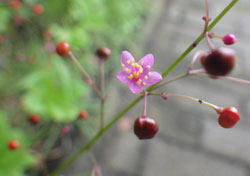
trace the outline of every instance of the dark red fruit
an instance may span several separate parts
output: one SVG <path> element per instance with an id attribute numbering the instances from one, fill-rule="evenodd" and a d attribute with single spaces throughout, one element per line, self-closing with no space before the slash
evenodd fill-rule
<path id="1" fill-rule="evenodd" d="M 11 150 L 15 150 L 19 148 L 20 146 L 20 145 L 19 141 L 14 139 L 15 140 L 10 140 L 8 143 L 8 148 Z"/>
<path id="2" fill-rule="evenodd" d="M 159 127 L 155 121 L 155 120 L 146 116 L 138 116 L 134 123 L 134 132 L 136 136 L 140 139 L 149 139 L 153 138 L 158 131 L 159 129 Z"/>
<path id="3" fill-rule="evenodd" d="M 19 0 L 10 0 L 9 3 L 9 5 L 12 6 L 10 7 L 14 9 L 18 9 L 22 6 L 22 2 Z"/>
<path id="4" fill-rule="evenodd" d="M 230 73 L 234 67 L 236 60 L 236 58 L 234 50 L 227 48 L 218 48 L 210 51 L 206 54 L 201 56 L 200 61 L 207 73 L 213 76 L 222 76 L 226 75 Z"/>
<path id="5" fill-rule="evenodd" d="M 40 116 L 36 114 L 33 114 L 28 116 L 28 120 L 33 124 L 35 125 L 41 122 L 41 117 Z"/>
<path id="6" fill-rule="evenodd" d="M 70 47 L 69 43 L 65 42 L 59 42 L 56 47 L 56 51 L 58 55 L 63 56 L 68 56 L 71 50 L 71 45 Z"/>
<path id="7" fill-rule="evenodd" d="M 40 4 L 35 4 L 32 8 L 33 12 L 38 15 L 42 14 L 44 10 L 42 5 Z"/>
<path id="8" fill-rule="evenodd" d="M 88 114 L 87 111 L 81 110 L 79 114 L 79 118 L 85 120 L 88 118 Z"/>
<path id="9" fill-rule="evenodd" d="M 106 60 L 110 57 L 111 53 L 111 50 L 109 48 L 103 47 L 101 47 L 97 49 L 96 54 L 100 59 L 102 59 Z"/>
<path id="10" fill-rule="evenodd" d="M 219 114 L 218 123 L 224 128 L 230 128 L 234 126 L 240 119 L 240 116 L 237 109 L 234 107 L 229 107 L 222 109 L 220 113 Z"/>

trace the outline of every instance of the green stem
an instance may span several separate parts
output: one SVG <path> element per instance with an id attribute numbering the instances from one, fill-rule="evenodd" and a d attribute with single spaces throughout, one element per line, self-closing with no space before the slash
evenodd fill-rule
<path id="1" fill-rule="evenodd" d="M 165 86 L 165 85 L 180 79 L 186 77 L 190 75 L 189 73 L 184 73 L 179 75 L 178 75 L 175 77 L 171 79 L 160 82 L 162 83 L 158 85 L 153 89 L 157 89 L 162 87 Z"/>
<path id="2" fill-rule="evenodd" d="M 84 145 L 75 153 L 67 160 L 55 170 L 49 175 L 51 176 L 55 176 L 61 172 L 63 170 L 69 165 L 75 161 L 80 155 L 89 150 L 106 131 L 110 128 L 124 115 L 133 107 L 143 98 L 143 96 L 139 96 L 133 100 L 130 104 L 119 113 L 103 128 L 97 132 L 97 134 Z"/>
<path id="3" fill-rule="evenodd" d="M 43 154 L 47 156 L 49 152 L 50 152 L 58 138 L 58 137 L 60 134 L 60 128 L 62 127 L 58 126 L 54 126 L 50 131 L 49 129 L 50 133 L 49 137 L 46 141 L 44 145 L 44 147 Z"/>
<path id="4" fill-rule="evenodd" d="M 115 116 L 105 127 L 98 131 L 96 135 L 85 144 L 75 153 L 67 160 L 60 166 L 49 175 L 54 176 L 55 176 L 76 160 L 81 155 L 93 146 L 104 134 L 110 128 L 123 116 L 133 108 L 143 97 L 144 96 L 138 96 L 138 97 L 134 99 L 131 103 Z M 170 72 L 194 49 L 204 37 L 204 33 L 203 33 L 198 36 L 198 38 L 177 58 L 162 74 L 162 76 L 165 77 L 167 76 L 169 72 Z M 232 0 L 227 7 L 226 5 L 225 9 L 214 19 L 214 21 L 209 25 L 208 30 L 211 30 L 225 15 L 239 0 Z M 159 84 L 156 84 L 151 86 L 146 90 L 148 91 L 152 91 Z"/>

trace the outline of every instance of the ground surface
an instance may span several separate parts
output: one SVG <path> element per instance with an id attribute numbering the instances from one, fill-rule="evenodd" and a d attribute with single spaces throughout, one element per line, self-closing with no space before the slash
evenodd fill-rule
<path id="1" fill-rule="evenodd" d="M 101 163 L 104 176 L 250 176 L 250 87 L 223 80 L 214 80 L 206 78 L 197 77 L 193 77 L 178 81 L 166 87 L 164 90 L 194 96 L 222 106 L 228 106 L 232 105 L 239 108 L 242 118 L 241 122 L 234 128 L 230 129 L 224 129 L 218 126 L 215 112 L 206 107 L 188 101 L 177 99 L 171 99 L 167 102 L 158 98 L 150 97 L 149 114 L 157 119 L 160 126 L 160 132 L 153 140 L 145 141 L 140 141 L 133 135 L 132 126 L 129 130 L 119 131 L 117 127 L 113 128 L 95 148 L 97 158 Z M 145 47 L 145 53 L 153 52 L 156 58 L 156 64 L 155 69 L 162 72 L 195 38 L 202 30 L 203 0 L 157 0 L 158 5 L 154 7 L 157 12 L 155 18 L 149 26 L 146 32 L 147 36 Z M 250 0 L 241 0 L 238 4 L 221 22 L 213 31 L 219 34 L 224 34 L 230 32 L 235 33 L 241 41 L 234 47 L 238 54 L 238 64 L 232 74 L 233 76 L 250 79 L 250 62 L 249 58 L 250 24 L 249 20 L 250 16 Z M 123 85 L 119 84 L 118 92 L 112 96 L 122 96 L 122 100 L 116 106 L 117 111 L 126 105 L 133 97 Z M 215 17 L 231 0 L 210 0 L 211 12 L 211 18 Z M 88 158 L 82 157 L 73 167 L 75 173 L 85 170 L 81 167 L 87 163 Z M 169 76 L 170 77 L 182 72 L 194 52 Z M 129 113 L 128 116 L 136 116 L 140 114 L 142 109 L 140 105 L 136 109 Z M 72 168 L 64 174 L 71 176 L 81 175 L 72 173 Z M 205 49 L 207 45 L 203 42 L 196 50 Z M 215 43 L 220 46 L 223 44 L 219 41 Z"/>

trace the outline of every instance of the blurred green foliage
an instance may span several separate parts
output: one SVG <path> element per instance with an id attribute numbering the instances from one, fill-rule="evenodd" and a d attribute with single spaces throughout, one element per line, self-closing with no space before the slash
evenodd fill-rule
<path id="1" fill-rule="evenodd" d="M 25 110 L 29 113 L 38 113 L 46 116 L 46 119 L 52 119 L 58 122 L 63 122 L 76 119 L 76 115 L 79 110 L 80 104 L 83 105 L 88 101 L 88 87 L 84 84 L 80 85 L 81 80 L 80 76 L 74 76 L 69 69 L 72 69 L 72 64 L 67 61 L 67 66 L 54 54 L 48 53 L 44 50 L 44 46 L 51 42 L 54 44 L 60 41 L 68 41 L 72 46 L 74 51 L 79 57 L 81 61 L 88 71 L 93 73 L 97 71 L 96 61 L 93 61 L 93 54 L 98 46 L 107 46 L 111 48 L 113 52 L 113 57 L 117 57 L 117 53 L 124 47 L 128 45 L 132 40 L 136 38 L 136 31 L 141 22 L 141 17 L 145 9 L 145 0 L 67 0 L 24 0 L 22 8 L 15 10 L 7 6 L 0 6 L 0 13 L 1 17 L 0 26 L 0 34 L 5 34 L 8 39 L 2 46 L 12 50 L 6 54 L 6 58 L 5 64 L 11 66 L 9 69 L 14 69 L 9 77 L 25 80 L 20 91 L 25 90 L 23 99 Z M 34 14 L 30 7 L 37 3 L 43 4 L 44 12 L 41 16 Z M 15 16 L 24 18 L 22 24 L 13 24 Z M 112 70 L 118 62 L 118 59 L 110 64 L 109 63 L 107 68 Z M 47 39 L 44 35 L 45 30 L 51 32 L 51 38 Z M 2 80 L 2 84 L 7 84 L 8 79 Z M 28 63 L 32 59 L 36 60 L 34 64 Z M 18 81 L 13 80 L 12 86 L 15 86 Z M 50 65 L 46 69 L 43 65 Z M 17 60 L 23 60 L 16 64 Z"/>
<path id="2" fill-rule="evenodd" d="M 32 164 L 34 164 L 34 159 L 30 153 L 29 155 L 28 149 L 28 145 L 29 143 L 21 130 L 15 129 L 13 129 L 10 125 L 10 119 L 8 119 L 8 121 L 3 112 L 0 112 L 0 122 L 1 120 L 0 127 L 0 140 L 1 138 L 0 151 L 1 155 L 0 160 L 0 175 L 3 176 L 24 176 L 24 169 Z M 13 139 L 18 140 L 20 143 L 20 147 L 19 149 L 14 151 L 8 149 L 8 142 Z"/>
<path id="3" fill-rule="evenodd" d="M 42 143 L 51 143 L 52 147 L 55 141 L 47 140 L 46 135 L 49 135 L 48 127 L 54 126 L 59 131 L 63 123 L 72 123 L 80 129 L 84 136 L 92 136 L 99 127 L 99 109 L 98 102 L 95 98 L 91 98 L 92 93 L 88 86 L 84 83 L 79 72 L 68 58 L 64 58 L 57 56 L 54 52 L 55 44 L 60 41 L 67 41 L 72 45 L 73 51 L 83 65 L 96 81 L 97 75 L 98 62 L 94 55 L 97 47 L 104 46 L 109 47 L 112 51 L 112 58 L 106 63 L 108 76 L 114 71 L 119 62 L 119 58 L 118 53 L 133 43 L 138 39 L 138 32 L 143 21 L 142 18 L 146 11 L 146 0 L 22 0 L 22 6 L 18 9 L 11 8 L 7 0 L 0 3 L 0 92 L 0 109 L 4 112 L 0 114 L 0 138 L 1 142 L 0 149 L 1 156 L 0 163 L 0 175 L 11 176 L 20 176 L 26 168 L 32 164 L 34 160 L 28 152 L 27 145 L 29 140 L 29 145 L 41 142 L 37 137 L 41 136 Z M 39 114 L 42 118 L 42 124 L 37 128 L 30 126 L 27 122 L 27 116 L 30 114 Z M 14 151 L 9 151 L 7 147 L 8 140 L 13 138 L 18 139 L 22 146 L 20 150 Z M 76 121 L 78 113 L 82 109 L 86 109 L 91 117 L 85 121 Z M 41 4 L 45 11 L 40 15 L 35 14 L 32 10 L 32 6 L 37 3 Z M 46 147 L 41 146 L 41 151 L 49 152 Z M 11 126 L 15 123 L 15 129 Z"/>
<path id="4" fill-rule="evenodd" d="M 48 118 L 53 118 L 53 120 L 60 122 L 66 122 L 74 120 L 83 106 L 80 101 L 79 97 L 83 97 L 88 98 L 87 94 L 88 88 L 80 81 L 72 78 L 72 74 L 65 64 L 60 60 L 52 60 L 52 64 L 40 70 L 32 73 L 25 78 L 22 83 L 24 89 L 28 90 L 23 99 L 24 106 L 27 111 L 41 115 L 43 118 L 43 120 L 48 120 Z"/>

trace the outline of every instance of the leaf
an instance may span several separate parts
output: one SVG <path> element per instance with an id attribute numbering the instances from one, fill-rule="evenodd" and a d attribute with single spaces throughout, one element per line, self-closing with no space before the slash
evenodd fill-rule
<path id="1" fill-rule="evenodd" d="M 0 35 L 5 29 L 6 31 L 9 21 L 9 19 L 11 15 L 10 11 L 8 11 L 8 8 L 2 6 L 2 8 L 0 5 L 0 14 L 1 18 L 0 23 Z"/>
<path id="2" fill-rule="evenodd" d="M 43 116 L 45 120 L 52 120 L 58 122 L 67 122 L 72 121 L 76 119 L 79 112 L 84 103 L 83 100 L 87 101 L 87 92 L 88 90 L 86 86 L 79 77 L 73 77 L 68 68 L 61 59 L 52 59 L 52 65 L 46 67 L 41 70 L 38 70 L 21 81 L 22 87 L 26 90 L 26 94 L 24 94 L 23 99 L 24 107 L 27 112 L 33 113 L 37 113 Z"/>

